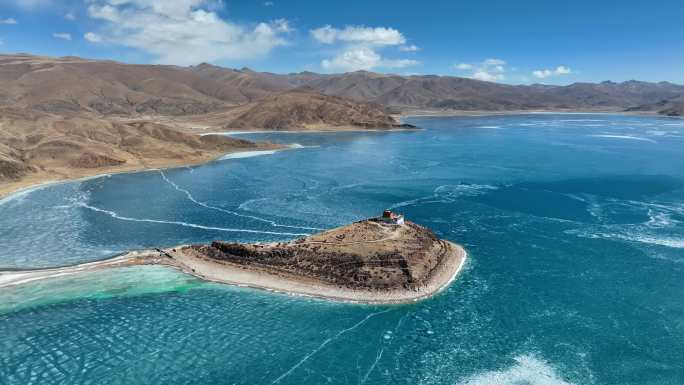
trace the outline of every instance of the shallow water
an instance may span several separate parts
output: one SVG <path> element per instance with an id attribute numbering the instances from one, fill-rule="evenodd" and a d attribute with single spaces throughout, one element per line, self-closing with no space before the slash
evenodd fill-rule
<path id="1" fill-rule="evenodd" d="M 684 384 L 684 125 L 676 119 L 594 115 L 562 115 L 542 114 L 469 118 L 413 118 L 408 121 L 426 129 L 420 132 L 309 134 L 256 134 L 240 136 L 299 144 L 304 148 L 248 158 L 228 159 L 199 167 L 119 175 L 40 189 L 0 203 L 0 267 L 9 268 L 58 266 L 99 259 L 130 249 L 223 239 L 249 242 L 285 240 L 376 214 L 390 206 L 445 238 L 465 245 L 471 256 L 457 282 L 436 298 L 409 306 L 374 307 L 334 303 L 204 283 L 162 266 L 129 268 L 68 277 L 0 289 L 0 381 L 13 384 L 95 382 L 99 383 L 374 384 Z"/>

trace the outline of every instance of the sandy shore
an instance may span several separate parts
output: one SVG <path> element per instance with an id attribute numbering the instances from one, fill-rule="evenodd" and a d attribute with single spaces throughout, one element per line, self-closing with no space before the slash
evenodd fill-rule
<path id="1" fill-rule="evenodd" d="M 135 251 L 104 260 L 57 268 L 0 271 L 0 288 L 5 287 L 24 284 L 30 282 L 84 273 L 106 269 L 145 264 L 164 264 L 160 262 L 155 263 L 155 260 L 161 260 L 160 253 L 154 250 L 144 250 L 142 251 Z"/>
<path id="2" fill-rule="evenodd" d="M 213 154 L 201 157 L 191 161 L 173 159 L 161 161 L 155 160 L 137 165 L 80 169 L 72 169 L 62 170 L 58 173 L 54 172 L 44 172 L 31 174 L 17 181 L 0 183 L 0 202 L 12 195 L 28 192 L 56 184 L 81 181 L 112 175 L 161 169 L 170 169 L 196 166 L 220 160 L 249 157 L 256 153 L 270 154 L 280 151 L 298 148 L 287 146 L 280 146 L 279 148 L 269 149 L 241 149 L 224 153 L 219 155 Z"/>
<path id="3" fill-rule="evenodd" d="M 429 282 L 421 288 L 414 290 L 356 290 L 329 285 L 304 277 L 272 272 L 264 269 L 242 266 L 225 262 L 217 263 L 194 253 L 190 250 L 182 252 L 183 246 L 161 250 L 147 250 L 135 251 L 109 259 L 67 267 L 46 269 L 7 271 L 0 272 L 0 288 L 42 280 L 114 268 L 139 265 L 159 265 L 172 267 L 206 281 L 251 288 L 290 295 L 316 298 L 344 302 L 372 304 L 395 304 L 410 303 L 429 298 L 439 293 L 452 283 L 464 266 L 468 254 L 461 246 L 448 242 L 450 251 L 439 266 L 435 268 Z"/>
<path id="4" fill-rule="evenodd" d="M 0 183 L 0 199 L 5 198 L 13 194 L 61 183 L 90 179 L 108 175 L 133 172 L 152 170 L 161 168 L 166 169 L 186 167 L 203 164 L 221 157 L 211 156 L 203 157 L 191 162 L 171 160 L 165 161 L 154 161 L 139 165 L 77 169 L 66 169 L 59 172 L 42 172 L 31 174 L 17 181 Z"/>

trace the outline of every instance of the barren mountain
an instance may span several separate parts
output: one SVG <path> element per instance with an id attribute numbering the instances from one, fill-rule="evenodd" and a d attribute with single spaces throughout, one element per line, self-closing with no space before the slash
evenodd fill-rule
<path id="1" fill-rule="evenodd" d="M 235 118 L 226 124 L 226 128 L 239 128 L 243 129 L 256 128 L 263 128 L 276 130 L 299 129 L 315 129 L 348 126 L 348 127 L 387 128 L 398 126 L 397 122 L 385 112 L 384 107 L 373 103 L 357 102 L 337 97 L 324 95 L 307 88 L 294 90 L 265 97 L 256 102 L 251 103 L 235 111 Z"/>
<path id="2" fill-rule="evenodd" d="M 361 71 L 336 75 L 324 75 L 306 85 L 326 94 L 341 96 L 357 100 L 375 102 L 388 106 L 403 108 L 416 108 L 460 110 L 489 110 L 494 111 L 509 110 L 554 109 L 607 109 L 619 110 L 677 96 L 684 92 L 684 86 L 664 82 L 654 83 L 631 81 L 621 83 L 605 82 L 599 84 L 587 83 L 577 83 L 567 86 L 533 85 L 529 86 L 521 85 L 516 86 L 493 83 L 458 77 L 428 75 L 424 76 L 412 76 L 384 75 Z"/>
<path id="3" fill-rule="evenodd" d="M 663 110 L 659 111 L 659 113 L 669 116 L 684 116 L 684 101 L 680 102 L 674 103 L 672 105 L 667 108 Z"/>
<path id="4" fill-rule="evenodd" d="M 403 76 L 362 71 L 340 74 L 318 74 L 310 72 L 291 74 L 278 74 L 257 72 L 247 69 L 236 70 L 206 64 L 190 67 L 151 65 L 135 65 L 70 57 L 54 58 L 25 55 L 0 55 L 0 106 L 18 107 L 62 114 L 91 114 L 99 116 L 138 116 L 142 115 L 173 116 L 200 115 L 254 102 L 274 94 L 306 86 L 323 94 L 402 109 L 477 110 L 586 109 L 622 110 L 676 98 L 684 93 L 684 86 L 667 83 L 628 82 L 578 83 L 566 86 L 513 86 L 449 76 Z"/>
<path id="5" fill-rule="evenodd" d="M 0 104 L 16 108 L 24 108 L 66 115 L 89 113 L 96 115 L 122 115 L 145 114 L 179 115 L 206 112 L 217 108 L 224 103 L 210 95 L 215 86 L 211 81 L 194 76 L 186 70 L 170 66 L 127 65 L 105 61 L 93 61 L 76 58 L 47 58 L 24 55 L 14 56 L 0 56 Z"/>
<path id="6" fill-rule="evenodd" d="M 43 112 L 24 109 L 0 108 L 0 184 L 1 190 L 10 190 L 13 184 L 33 181 L 61 179 L 107 172 L 203 162 L 231 151 L 275 147 L 268 144 L 257 145 L 247 141 L 220 136 L 201 136 L 182 132 L 164 125 L 148 121 L 118 122 L 79 116 L 59 116 Z"/>
<path id="7" fill-rule="evenodd" d="M 69 178 L 107 172 L 202 162 L 230 151 L 258 148 L 274 148 L 273 144 L 256 145 L 250 142 L 217 136 L 200 136 L 180 131 L 177 127 L 192 124 L 188 117 L 206 116 L 214 120 L 213 126 L 221 127 L 240 110 L 250 111 L 250 115 L 241 115 L 239 121 L 261 127 L 287 128 L 321 124 L 335 126 L 365 122 L 372 125 L 388 126 L 394 123 L 379 106 L 348 101 L 311 92 L 284 96 L 271 96 L 309 81 L 315 74 L 282 75 L 257 73 L 247 69 L 231 70 L 205 64 L 188 68 L 172 66 L 134 65 L 69 57 L 54 58 L 25 55 L 0 55 L 0 193 L 40 181 Z M 258 107 L 266 108 L 267 118 Z"/>
<path id="8" fill-rule="evenodd" d="M 684 95 L 670 99 L 665 99 L 655 103 L 640 105 L 640 106 L 627 109 L 626 111 L 635 112 L 655 112 L 663 115 L 672 116 L 684 116 Z"/>

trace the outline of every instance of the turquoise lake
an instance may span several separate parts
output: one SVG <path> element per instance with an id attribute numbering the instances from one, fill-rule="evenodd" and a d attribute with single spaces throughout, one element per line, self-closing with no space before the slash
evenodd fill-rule
<path id="1" fill-rule="evenodd" d="M 51 279 L 0 289 L 0 384 L 343 384 L 680 385 L 684 383 L 684 119 L 598 114 L 527 114 L 478 117 L 415 117 L 406 120 L 424 129 L 410 132 L 274 133 L 239 135 L 243 138 L 301 145 L 296 149 L 246 158 L 230 158 L 195 167 L 108 176 L 36 189 L 0 201 L 0 270 L 62 266 L 105 258 L 132 249 L 204 242 L 219 239 L 247 242 L 287 240 L 375 215 L 388 207 L 405 214 L 407 219 L 432 228 L 440 237 L 465 245 L 470 257 L 458 278 L 446 291 L 424 302 L 399 306 L 372 306 L 328 302 L 202 282 L 164 267 L 132 267 Z"/>

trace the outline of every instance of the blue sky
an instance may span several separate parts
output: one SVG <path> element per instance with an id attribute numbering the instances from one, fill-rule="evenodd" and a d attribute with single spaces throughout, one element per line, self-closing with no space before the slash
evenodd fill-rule
<path id="1" fill-rule="evenodd" d="M 57 56 L 73 55 L 135 63 L 157 63 L 187 65 L 209 62 L 225 66 L 283 73 L 307 70 L 319 72 L 342 72 L 362 69 L 389 73 L 454 75 L 513 84 L 529 83 L 567 84 L 579 81 L 627 80 L 668 81 L 684 84 L 684 0 L 663 0 L 657 3 L 631 0 L 558 1 L 504 0 L 476 1 L 339 1 L 241 0 L 3 0 L 0 6 L 0 51 L 7 53 L 21 52 Z"/>

